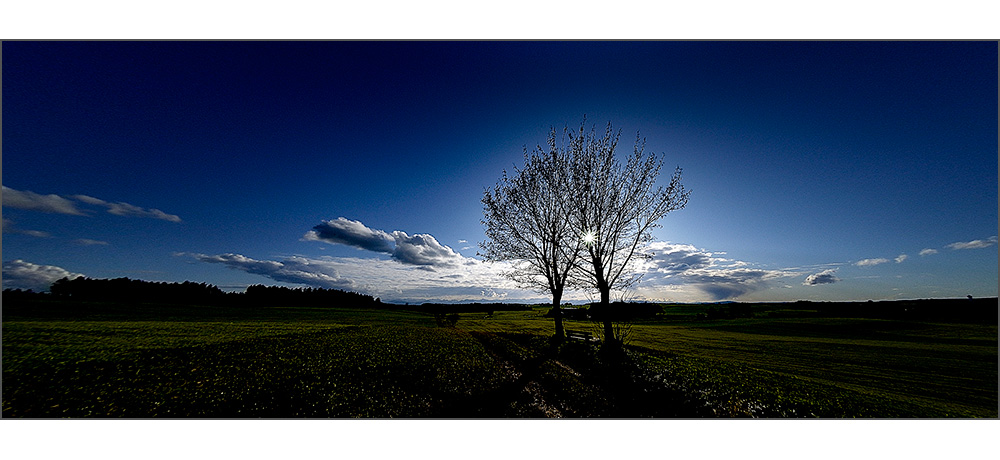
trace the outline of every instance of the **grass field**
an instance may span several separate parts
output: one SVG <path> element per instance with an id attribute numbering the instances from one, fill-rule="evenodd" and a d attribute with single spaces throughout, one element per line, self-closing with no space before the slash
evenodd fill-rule
<path id="1" fill-rule="evenodd" d="M 27 309 L 5 309 L 3 325 L 3 416 L 8 417 L 564 417 L 725 416 L 804 417 L 997 417 L 997 325 L 921 322 L 852 318 L 773 318 L 691 321 L 689 311 L 633 324 L 627 368 L 603 362 L 595 347 L 573 343 L 554 349 L 548 344 L 553 322 L 543 316 L 546 309 L 461 314 L 455 328 L 436 326 L 433 315 L 390 309 L 156 307 L 37 305 Z M 567 321 L 567 329 L 596 332 L 590 321 Z"/>

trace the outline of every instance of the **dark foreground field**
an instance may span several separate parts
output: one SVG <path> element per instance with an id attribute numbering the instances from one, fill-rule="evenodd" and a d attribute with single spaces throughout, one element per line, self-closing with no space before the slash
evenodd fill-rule
<path id="1" fill-rule="evenodd" d="M 547 338 L 553 328 L 543 309 L 460 314 L 454 327 L 440 327 L 432 314 L 394 309 L 181 307 L 177 306 L 54 303 L 37 301 L 3 308 L 3 417 L 278 417 L 615 417 L 997 417 L 997 322 L 865 318 L 816 315 L 806 308 L 756 307 L 754 318 L 696 320 L 699 306 L 678 306 L 654 319 L 633 324 L 626 356 L 605 356 L 593 345 L 577 341 L 554 347 Z M 588 321 L 566 321 L 569 330 L 594 331 Z"/>

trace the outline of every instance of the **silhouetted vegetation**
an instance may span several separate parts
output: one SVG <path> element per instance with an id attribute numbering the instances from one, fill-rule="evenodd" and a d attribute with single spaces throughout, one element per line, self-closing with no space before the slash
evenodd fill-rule
<path id="1" fill-rule="evenodd" d="M 623 341 L 616 335 L 610 300 L 610 290 L 625 291 L 642 277 L 633 270 L 635 261 L 650 256 L 642 251 L 643 244 L 652 240 L 651 231 L 667 213 L 686 207 L 689 193 L 680 182 L 681 169 L 676 168 L 667 187 L 656 186 L 663 160 L 657 156 L 644 154 L 644 141 L 637 136 L 633 153 L 623 165 L 614 154 L 622 131 L 615 131 L 610 123 L 600 137 L 595 130 L 587 131 L 585 119 L 578 131 L 565 128 L 560 143 L 554 128 L 549 135 L 546 147 L 539 146 L 530 153 L 525 148 L 525 166 L 509 177 L 505 171 L 495 189 L 485 191 L 483 222 L 488 240 L 481 244 L 486 261 L 516 261 L 515 269 L 505 274 L 521 286 L 552 294 L 552 315 L 557 339 L 564 336 L 560 304 L 565 287 L 589 289 L 600 293 L 600 314 L 590 316 L 603 322 L 605 345 L 616 347 Z"/>
<path id="2" fill-rule="evenodd" d="M 591 319 L 597 321 L 610 321 L 614 322 L 631 321 L 643 319 L 653 319 L 659 314 L 663 312 L 663 308 L 660 304 L 647 303 L 613 302 L 608 305 L 597 303 L 592 304 L 588 309 L 588 314 Z"/>
<path id="3" fill-rule="evenodd" d="M 580 257 L 583 242 L 572 225 L 570 198 L 574 193 L 571 176 L 570 149 L 557 146 L 555 129 L 549 134 L 547 151 L 540 146 L 530 153 L 525 149 L 525 163 L 523 169 L 516 168 L 510 177 L 505 173 L 492 191 L 487 189 L 482 200 L 484 207 L 483 225 L 488 239 L 480 244 L 485 262 L 512 261 L 517 264 L 514 269 L 503 274 L 523 287 L 551 294 L 556 340 L 564 338 L 563 320 L 559 313 L 562 296 Z"/>
<path id="4" fill-rule="evenodd" d="M 943 299 L 924 299 L 869 302 L 817 302 L 799 301 L 796 305 L 814 308 L 819 316 L 928 321 L 948 321 L 996 324 L 998 320 L 998 298 Z"/>
<path id="5" fill-rule="evenodd" d="M 106 279 L 96 279 L 80 277 L 73 279 L 63 278 L 53 283 L 50 290 L 53 297 L 93 302 L 152 302 L 174 304 L 218 304 L 224 301 L 226 294 L 216 286 L 203 283 L 196 283 L 188 281 L 181 283 L 151 282 L 126 278 Z"/>
<path id="6" fill-rule="evenodd" d="M 291 288 L 279 286 L 250 285 L 244 295 L 248 304 L 265 305 L 273 305 L 277 304 L 301 306 L 329 306 L 344 305 L 361 306 L 381 304 L 380 299 L 367 295 L 334 289 L 312 288 Z"/>
<path id="7" fill-rule="evenodd" d="M 433 303 L 424 303 L 419 305 L 405 306 L 404 309 L 421 312 L 432 313 L 436 314 L 441 313 L 484 313 L 488 315 L 492 315 L 494 311 L 516 311 L 520 310 L 527 311 L 532 311 L 532 305 L 522 304 L 492 303 L 485 304 L 479 303 L 449 304 Z"/>
<path id="8" fill-rule="evenodd" d="M 271 305 L 324 307 L 345 305 L 356 306 L 382 305 L 380 299 L 367 295 L 334 289 L 314 288 L 291 288 L 280 286 L 251 285 L 243 292 L 225 292 L 213 285 L 188 281 L 180 283 L 154 282 L 126 278 L 102 279 L 79 277 L 74 279 L 63 278 L 53 283 L 48 293 L 7 289 L 3 291 L 3 300 L 16 303 L 27 300 L 40 300 L 139 304 L 145 303 L 180 305 L 233 306 L 264 306 Z"/>

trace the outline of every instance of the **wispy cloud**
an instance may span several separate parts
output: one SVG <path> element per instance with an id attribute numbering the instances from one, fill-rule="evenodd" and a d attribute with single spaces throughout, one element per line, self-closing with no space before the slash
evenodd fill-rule
<path id="1" fill-rule="evenodd" d="M 369 227 L 360 222 L 340 217 L 336 220 L 324 221 L 302 236 L 304 240 L 347 245 L 375 252 L 390 254 L 393 259 L 405 264 L 424 266 L 428 268 L 453 266 L 466 264 L 471 261 L 449 247 L 438 242 L 431 234 L 415 234 L 411 236 L 402 231 L 387 232 Z"/>
<path id="2" fill-rule="evenodd" d="M 77 239 L 72 242 L 77 244 L 85 246 L 102 245 L 109 245 L 109 243 L 104 241 L 89 239 Z"/>
<path id="3" fill-rule="evenodd" d="M 894 259 L 896 263 L 901 263 L 907 259 L 909 255 L 905 254 L 901 254 Z"/>
<path id="4" fill-rule="evenodd" d="M 21 229 L 17 228 L 10 219 L 2 218 L 2 233 L 15 234 L 21 234 L 41 238 L 47 238 L 51 237 L 51 234 L 42 231 Z"/>
<path id="5" fill-rule="evenodd" d="M 314 260 L 300 257 L 293 257 L 281 261 L 257 260 L 238 254 L 229 253 L 216 255 L 192 254 L 196 259 L 205 262 L 222 264 L 231 268 L 254 274 L 265 276 L 276 281 L 297 284 L 302 284 L 315 287 L 332 288 L 346 290 L 357 290 L 358 286 L 353 281 L 340 277 L 337 271 L 328 265 Z"/>
<path id="6" fill-rule="evenodd" d="M 19 191 L 2 185 L 2 206 L 6 207 L 51 213 L 78 215 L 85 215 L 81 210 L 77 209 L 76 204 L 70 200 L 55 194 L 43 195 L 29 191 Z"/>
<path id="7" fill-rule="evenodd" d="M 53 282 L 65 277 L 73 279 L 84 275 L 70 272 L 58 266 L 46 265 L 40 265 L 17 259 L 3 264 L 2 271 L 4 288 L 19 289 L 31 289 L 37 291 L 47 291 Z"/>
<path id="8" fill-rule="evenodd" d="M 864 259 L 859 261 L 854 264 L 857 266 L 864 267 L 869 266 L 873 266 L 889 262 L 889 260 L 885 258 L 873 258 L 871 259 Z"/>
<path id="9" fill-rule="evenodd" d="M 833 284 L 841 280 L 835 276 L 836 269 L 829 269 L 821 272 L 809 275 L 806 278 L 802 284 L 808 286 L 814 286 L 824 284 Z"/>
<path id="10" fill-rule="evenodd" d="M 84 195 L 75 195 L 67 197 L 53 194 L 43 195 L 29 191 L 20 191 L 2 186 L 2 205 L 6 207 L 51 213 L 74 215 L 89 215 L 79 206 L 83 204 L 104 207 L 108 213 L 123 216 L 147 217 L 174 222 L 182 222 L 179 216 L 166 213 L 158 209 L 148 209 L 122 202 L 111 202 Z"/>
<path id="11" fill-rule="evenodd" d="M 175 222 L 181 222 L 180 216 L 168 214 L 158 209 L 148 209 L 122 202 L 109 202 L 96 198 L 84 195 L 75 195 L 74 198 L 84 203 L 105 207 L 108 213 L 121 216 L 127 216 L 146 217 Z"/>
<path id="12" fill-rule="evenodd" d="M 955 250 L 968 249 L 975 249 L 986 248 L 995 245 L 997 242 L 997 236 L 993 236 L 984 240 L 975 240 L 967 242 L 957 242 L 946 245 L 947 248 Z"/>
<path id="13" fill-rule="evenodd" d="M 920 256 L 925 256 L 934 254 L 938 253 L 938 250 L 931 248 L 924 248 L 926 249 L 922 249 L 919 253 Z"/>

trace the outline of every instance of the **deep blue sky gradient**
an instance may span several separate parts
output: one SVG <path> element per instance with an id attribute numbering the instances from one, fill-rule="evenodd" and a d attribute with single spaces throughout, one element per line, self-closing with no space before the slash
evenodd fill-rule
<path id="1" fill-rule="evenodd" d="M 522 160 L 522 148 L 544 143 L 549 127 L 578 126 L 583 116 L 600 128 L 609 121 L 623 130 L 620 154 L 630 153 L 637 130 L 646 139 L 648 151 L 665 155 L 665 173 L 679 165 L 692 195 L 688 208 L 668 215 L 654 234 L 658 241 L 690 246 L 719 259 L 716 263 L 785 273 L 778 278 L 734 280 L 728 271 L 714 289 L 703 272 L 674 277 L 660 297 L 667 300 L 757 300 L 905 298 L 997 295 L 997 43 L 984 42 L 4 42 L 3 47 L 3 185 L 9 189 L 64 196 L 85 195 L 178 215 L 182 222 L 94 212 L 87 216 L 45 213 L 4 205 L 3 260 L 54 266 L 89 276 L 208 282 L 233 289 L 255 283 L 276 284 L 275 278 L 204 261 L 192 255 L 239 254 L 257 260 L 344 258 L 394 263 L 387 255 L 301 238 L 317 224 L 343 216 L 373 229 L 428 235 L 466 257 L 475 258 L 475 243 L 483 240 L 480 199 L 484 189 Z M 434 289 L 402 288 L 386 300 L 435 300 Z M 805 286 L 805 276 L 835 268 L 836 283 Z M 978 240 L 984 248 L 950 249 L 946 245 Z M 856 262 L 879 257 L 890 262 L 860 267 Z M 413 269 L 414 279 L 434 273 Z M 81 245 L 77 238 L 107 243 Z M 361 276 L 340 269 L 342 278 Z"/>

